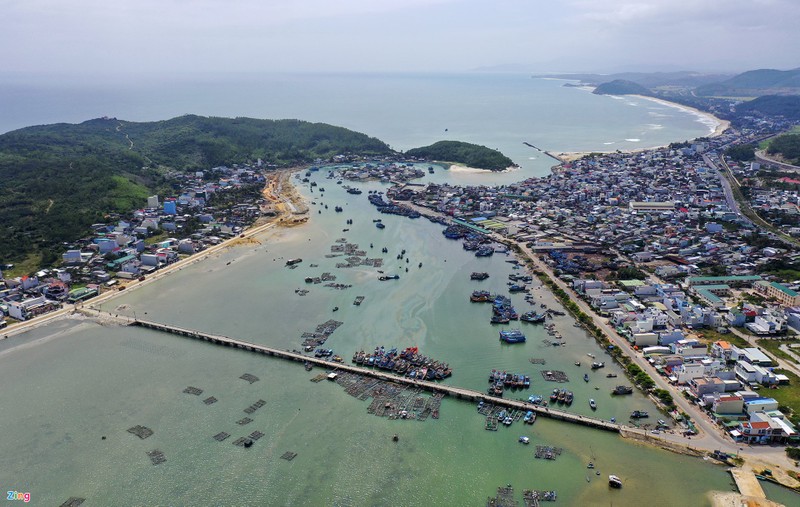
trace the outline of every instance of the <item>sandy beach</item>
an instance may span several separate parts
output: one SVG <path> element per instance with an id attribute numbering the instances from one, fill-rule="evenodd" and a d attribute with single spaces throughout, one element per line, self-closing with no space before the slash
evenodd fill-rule
<path id="1" fill-rule="evenodd" d="M 629 97 L 633 97 L 650 101 L 669 107 L 693 114 L 699 118 L 701 122 L 714 129 L 706 137 L 717 137 L 723 134 L 730 126 L 730 122 L 719 118 L 711 114 L 692 107 L 658 98 L 641 95 L 629 95 Z M 580 159 L 592 153 L 625 153 L 630 154 L 667 147 L 666 145 L 652 147 L 620 150 L 597 151 L 591 152 L 561 152 L 552 154 L 556 157 L 566 163 L 572 162 Z"/>

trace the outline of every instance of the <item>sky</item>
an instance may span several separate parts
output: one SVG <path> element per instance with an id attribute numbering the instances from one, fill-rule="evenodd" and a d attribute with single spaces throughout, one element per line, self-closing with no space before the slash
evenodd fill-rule
<path id="1" fill-rule="evenodd" d="M 800 66 L 800 0 L 139 0 L 124 2 L 101 0 L 0 0 L 0 74 L 70 74 L 82 76 L 172 75 L 191 72 L 214 73 L 239 72 L 330 72 L 439 71 L 454 72 L 482 69 L 523 70 L 527 72 L 596 72 L 682 70 L 737 72 L 757 68 L 793 69 Z"/>

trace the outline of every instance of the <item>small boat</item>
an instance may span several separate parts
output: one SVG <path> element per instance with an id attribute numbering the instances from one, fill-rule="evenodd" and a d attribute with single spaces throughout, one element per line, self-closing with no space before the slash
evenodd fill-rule
<path id="1" fill-rule="evenodd" d="M 585 373 L 583 378 L 585 382 L 589 382 L 589 377 L 588 373 Z"/>
<path id="2" fill-rule="evenodd" d="M 594 466 L 593 462 L 589 462 L 587 466 L 588 469 L 594 469 L 595 466 Z"/>
<path id="3" fill-rule="evenodd" d="M 614 373 L 610 373 L 605 376 L 608 378 L 616 378 L 617 376 L 618 375 Z"/>
<path id="4" fill-rule="evenodd" d="M 376 222 L 375 224 L 376 228 L 380 229 L 384 229 L 385 227 L 385 225 L 381 222 Z"/>
<path id="5" fill-rule="evenodd" d="M 625 386 L 621 385 L 620 386 L 616 386 L 612 392 L 612 394 L 617 395 L 623 395 L 632 394 L 633 390 L 633 388 L 629 386 Z"/>
<path id="6" fill-rule="evenodd" d="M 594 399 L 590 399 L 589 402 L 590 407 L 592 410 L 596 410 L 597 409 L 597 405 L 595 400 Z"/>
<path id="7" fill-rule="evenodd" d="M 507 416 L 503 421 L 503 424 L 507 426 L 509 426 L 513 423 L 513 419 L 511 416 Z"/>
<path id="8" fill-rule="evenodd" d="M 622 482 L 620 478 L 615 475 L 609 475 L 609 485 L 610 487 L 618 489 L 622 487 Z"/>
<path id="9" fill-rule="evenodd" d="M 521 443 L 526 445 L 530 443 L 530 438 L 526 436 L 520 436 L 518 440 Z"/>
<path id="10" fill-rule="evenodd" d="M 634 410 L 631 414 L 630 417 L 633 419 L 646 418 L 650 417 L 647 411 Z"/>
<path id="11" fill-rule="evenodd" d="M 397 442 L 399 441 L 399 437 L 398 434 L 394 434 L 392 438 L 392 441 Z"/>
<path id="12" fill-rule="evenodd" d="M 535 415 L 533 411 L 528 411 L 525 416 L 523 420 L 523 422 L 530 424 L 533 424 L 535 420 Z"/>
<path id="13" fill-rule="evenodd" d="M 596 370 L 594 369 L 599 369 L 604 367 L 604 362 L 593 362 L 591 366 L 591 369 Z"/>
<path id="14" fill-rule="evenodd" d="M 577 361 L 573 364 L 575 364 L 575 366 L 581 366 L 581 362 L 579 361 Z"/>
<path id="15" fill-rule="evenodd" d="M 337 306 L 335 307 L 334 307 L 332 311 L 335 312 L 339 310 L 339 307 Z"/>
<path id="16" fill-rule="evenodd" d="M 399 279 L 399 275 L 385 275 L 379 277 L 379 280 L 384 281 L 391 280 L 395 280 Z"/>
<path id="17" fill-rule="evenodd" d="M 588 356 L 592 358 L 595 358 L 595 355 L 591 353 L 587 353 L 587 357 Z"/>
<path id="18" fill-rule="evenodd" d="M 489 274 L 485 272 L 475 272 L 471 273 L 470 278 L 472 280 L 484 280 L 488 278 Z"/>

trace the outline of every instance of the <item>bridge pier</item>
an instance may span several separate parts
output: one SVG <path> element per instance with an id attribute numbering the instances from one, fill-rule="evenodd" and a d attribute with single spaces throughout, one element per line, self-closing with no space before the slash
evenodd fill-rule
<path id="1" fill-rule="evenodd" d="M 130 324 L 154 330 L 204 341 L 213 344 L 290 360 L 296 362 L 307 362 L 327 369 L 340 370 L 399 384 L 415 387 L 434 393 L 445 395 L 472 402 L 482 401 L 507 408 L 533 411 L 539 415 L 608 431 L 620 432 L 621 426 L 596 419 L 516 400 L 510 400 L 486 395 L 480 392 L 448 385 L 416 380 L 362 367 L 335 363 L 320 358 L 310 357 L 299 353 L 281 350 L 261 345 L 216 335 L 212 335 L 149 321 L 136 320 Z"/>

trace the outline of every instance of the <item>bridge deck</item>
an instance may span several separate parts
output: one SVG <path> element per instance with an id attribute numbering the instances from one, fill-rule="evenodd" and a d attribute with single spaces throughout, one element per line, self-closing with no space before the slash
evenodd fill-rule
<path id="1" fill-rule="evenodd" d="M 175 326 L 144 320 L 127 321 L 128 324 L 200 340 L 219 345 L 233 347 L 248 351 L 299 362 L 308 362 L 327 369 L 349 372 L 396 383 L 410 385 L 436 393 L 440 393 L 474 402 L 482 401 L 503 407 L 534 412 L 539 415 L 609 431 L 619 432 L 622 425 L 549 407 L 544 407 L 521 401 L 490 396 L 478 391 L 445 384 L 406 378 L 387 372 L 341 363 L 334 363 L 327 360 L 304 355 L 300 353 L 277 349 L 224 336 L 214 335 Z"/>

